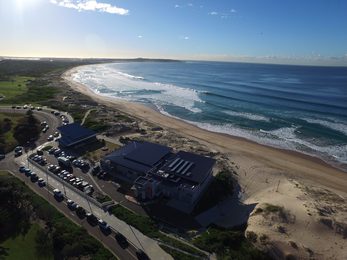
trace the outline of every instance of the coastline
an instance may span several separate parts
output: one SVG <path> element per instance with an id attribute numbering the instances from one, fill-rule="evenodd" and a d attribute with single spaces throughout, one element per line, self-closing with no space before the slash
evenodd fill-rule
<path id="1" fill-rule="evenodd" d="M 246 237 L 249 231 L 255 233 L 260 240 L 255 243 L 257 247 L 272 251 L 277 258 L 281 254 L 285 260 L 286 256 L 297 256 L 301 259 L 309 259 L 313 256 L 318 259 L 344 259 L 346 255 L 341 249 L 345 244 L 345 239 L 342 234 L 347 231 L 347 189 L 347 173 L 328 164 L 321 159 L 294 151 L 286 150 L 263 145 L 243 138 L 209 131 L 175 118 L 167 116 L 145 105 L 103 96 L 97 94 L 87 87 L 72 80 L 71 75 L 78 67 L 65 71 L 61 78 L 74 90 L 90 97 L 99 104 L 114 108 L 143 122 L 148 122 L 163 128 L 165 133 L 172 136 L 171 145 L 179 149 L 182 144 L 178 139 L 176 144 L 174 137 L 180 136 L 187 140 L 193 140 L 201 145 L 191 146 L 192 150 L 199 150 L 199 146 L 208 147 L 209 151 L 215 154 L 215 158 L 229 169 L 233 169 L 240 193 L 236 195 L 240 199 L 228 198 L 195 218 L 206 219 L 208 223 L 227 228 L 247 222 Z M 270 213 L 261 214 L 267 207 L 271 205 L 282 210 L 289 222 L 284 221 L 275 214 Z M 217 164 L 214 174 L 221 170 Z M 266 243 L 261 241 L 261 237 L 266 238 Z M 279 227 L 286 232 L 280 232 Z"/>
<path id="2" fill-rule="evenodd" d="M 113 107 L 123 112 L 139 119 L 144 120 L 173 131 L 178 132 L 182 135 L 208 145 L 212 149 L 222 153 L 230 154 L 232 160 L 238 165 L 240 169 L 247 172 L 247 164 L 256 165 L 262 169 L 262 173 L 267 167 L 267 172 L 275 172 L 301 179 L 305 179 L 313 183 L 319 184 L 344 193 L 347 186 L 347 173 L 327 163 L 319 158 L 298 152 L 263 145 L 243 138 L 221 133 L 212 132 L 172 117 L 166 116 L 145 105 L 108 97 L 96 94 L 86 86 L 76 82 L 71 79 L 71 75 L 81 66 L 65 71 L 62 76 L 66 83 L 75 90 L 89 96 L 97 102 Z M 242 179 L 239 175 L 240 179 L 242 186 Z"/>

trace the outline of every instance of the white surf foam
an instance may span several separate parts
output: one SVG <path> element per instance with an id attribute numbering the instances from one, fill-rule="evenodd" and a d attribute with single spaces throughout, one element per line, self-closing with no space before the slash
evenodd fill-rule
<path id="1" fill-rule="evenodd" d="M 272 131 L 258 131 L 242 129 L 238 128 L 231 124 L 220 124 L 222 125 L 215 124 L 195 122 L 183 120 L 199 127 L 213 132 L 222 133 L 244 138 L 261 144 L 283 149 L 304 153 L 311 156 L 315 156 L 329 163 L 334 163 L 337 167 L 343 164 L 347 164 L 347 145 L 341 145 L 319 146 L 310 142 L 301 139 L 296 136 L 295 132 L 298 127 L 294 126 L 292 127 L 282 128 Z"/>
<path id="2" fill-rule="evenodd" d="M 304 118 L 303 119 L 309 123 L 319 124 L 323 126 L 331 129 L 342 133 L 346 135 L 347 135 L 347 124 L 345 124 L 341 122 L 337 122 L 333 120 L 327 119 L 323 120 L 323 119 Z"/>
<path id="3" fill-rule="evenodd" d="M 73 76 L 73 79 L 81 83 L 86 85 L 99 94 L 108 95 L 110 94 L 115 97 L 119 97 L 134 101 L 147 100 L 153 103 L 159 103 L 163 105 L 171 105 L 184 108 L 194 113 L 198 113 L 202 111 L 195 104 L 205 102 L 199 98 L 199 92 L 193 89 L 178 86 L 171 84 L 165 84 L 157 82 L 152 82 L 142 81 L 143 77 L 139 77 L 118 71 L 109 65 L 93 65 L 81 67 Z M 104 93 L 100 90 L 103 88 L 107 88 L 109 93 Z"/>
<path id="4" fill-rule="evenodd" d="M 270 118 L 260 115 L 249 113 L 244 112 L 228 111 L 222 111 L 226 114 L 233 116 L 240 117 L 248 119 L 255 121 L 261 121 L 270 122 Z"/>
<path id="5" fill-rule="evenodd" d="M 144 80 L 144 78 L 140 76 L 136 76 L 132 75 L 122 72 L 118 71 L 117 73 L 122 76 L 123 76 L 133 79 Z"/>

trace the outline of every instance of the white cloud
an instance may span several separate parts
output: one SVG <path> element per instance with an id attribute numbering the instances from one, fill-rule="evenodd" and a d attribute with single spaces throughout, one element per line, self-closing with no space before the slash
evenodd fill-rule
<path id="1" fill-rule="evenodd" d="M 182 7 L 181 6 L 177 4 L 173 7 L 178 8 Z"/>
<path id="2" fill-rule="evenodd" d="M 236 10 L 235 9 L 231 9 L 230 12 L 232 13 L 236 13 Z"/>
<path id="3" fill-rule="evenodd" d="M 207 14 L 211 15 L 218 15 L 218 12 L 214 11 L 213 11 Z"/>
<path id="4" fill-rule="evenodd" d="M 141 35 L 136 36 L 141 39 L 142 38 L 144 37 Z"/>
<path id="5" fill-rule="evenodd" d="M 115 6 L 111 5 L 112 4 L 98 2 L 95 0 L 50 0 L 51 3 L 62 7 L 68 8 L 75 9 L 79 11 L 93 11 L 104 12 L 112 14 L 123 15 L 127 15 L 129 12 L 129 10 Z"/>
<path id="6" fill-rule="evenodd" d="M 188 3 L 187 6 L 192 7 L 193 7 L 193 3 Z"/>
<path id="7" fill-rule="evenodd" d="M 187 40 L 189 40 L 189 38 L 190 37 L 186 36 L 182 39 Z"/>

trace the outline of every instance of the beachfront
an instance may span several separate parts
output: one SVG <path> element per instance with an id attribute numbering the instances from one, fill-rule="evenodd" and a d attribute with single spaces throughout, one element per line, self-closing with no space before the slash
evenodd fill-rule
<path id="1" fill-rule="evenodd" d="M 265 146 L 239 138 L 207 131 L 179 120 L 165 116 L 147 107 L 140 104 L 122 101 L 97 95 L 88 88 L 71 80 L 71 76 L 75 68 L 64 73 L 63 78 L 73 89 L 89 96 L 99 103 L 110 106 L 139 119 L 161 127 L 169 132 L 178 133 L 207 147 L 213 152 L 222 154 L 226 163 L 237 172 L 237 178 L 242 190 L 243 202 L 247 204 L 256 203 L 257 207 L 264 207 L 265 203 L 280 205 L 293 214 L 297 220 L 293 223 L 285 223 L 286 235 L 278 231 L 278 224 L 273 222 L 270 228 L 265 219 L 256 214 L 250 216 L 248 230 L 268 236 L 279 248 L 294 249 L 283 242 L 293 240 L 298 246 L 301 255 L 305 255 L 305 248 L 314 249 L 316 253 L 326 256 L 344 257 L 341 248 L 346 244 L 342 234 L 335 236 L 334 224 L 339 223 L 346 219 L 346 212 L 345 205 L 341 205 L 339 198 L 346 199 L 347 176 L 345 172 L 332 167 L 316 158 L 297 153 Z M 221 216 L 216 220 L 221 224 L 228 226 L 232 221 L 231 206 L 225 204 Z M 322 223 L 322 216 L 318 209 L 329 206 L 337 214 L 331 214 L 323 217 L 330 219 L 332 224 L 330 228 Z"/>

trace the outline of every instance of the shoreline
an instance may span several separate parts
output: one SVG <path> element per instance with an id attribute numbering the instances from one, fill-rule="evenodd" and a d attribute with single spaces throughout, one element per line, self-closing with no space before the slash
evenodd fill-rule
<path id="1" fill-rule="evenodd" d="M 97 102 L 116 108 L 124 113 L 160 126 L 166 129 L 172 130 L 182 135 L 199 141 L 205 144 L 212 149 L 222 153 L 230 154 L 230 159 L 238 165 L 247 175 L 247 162 L 262 168 L 262 172 L 266 170 L 272 174 L 281 174 L 307 180 L 332 188 L 344 193 L 347 186 L 347 173 L 341 169 L 334 166 L 317 157 L 295 151 L 260 144 L 242 137 L 232 136 L 227 134 L 214 132 L 210 131 L 176 118 L 164 115 L 146 105 L 99 95 L 94 92 L 86 86 L 72 80 L 71 76 L 78 68 L 83 66 L 78 66 L 63 72 L 62 77 L 67 84 L 75 90 L 89 96 Z M 240 175 L 241 183 L 242 185 L 242 178 Z"/>

